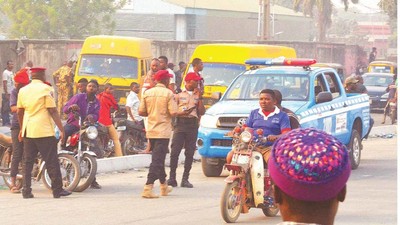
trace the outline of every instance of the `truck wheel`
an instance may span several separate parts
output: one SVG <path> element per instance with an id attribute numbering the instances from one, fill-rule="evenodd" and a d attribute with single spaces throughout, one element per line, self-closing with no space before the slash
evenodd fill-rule
<path id="1" fill-rule="evenodd" d="M 201 161 L 202 165 L 202 169 L 205 176 L 208 177 L 216 177 L 220 176 L 221 173 L 223 168 L 223 163 L 219 162 L 218 163 L 217 165 L 214 165 L 207 162 L 207 158 L 203 157 L 202 157 Z"/>
<path id="2" fill-rule="evenodd" d="M 349 155 L 351 163 L 351 166 L 353 170 L 358 168 L 359 164 L 360 164 L 361 154 L 361 139 L 358 131 L 354 129 L 353 128 L 351 135 L 350 144 L 349 142 L 348 149 Z"/>

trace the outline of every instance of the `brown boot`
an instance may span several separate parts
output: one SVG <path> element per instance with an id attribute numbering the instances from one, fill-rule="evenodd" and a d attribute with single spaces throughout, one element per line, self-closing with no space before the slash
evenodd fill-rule
<path id="1" fill-rule="evenodd" d="M 165 184 L 160 184 L 160 195 L 162 196 L 166 196 L 169 195 L 167 194 L 171 192 L 173 188 L 166 183 L 168 182 L 163 183 Z"/>
<path id="2" fill-rule="evenodd" d="M 141 195 L 144 198 L 158 198 L 158 195 L 157 195 L 152 192 L 153 186 L 153 184 L 147 184 L 149 185 L 145 185 L 144 188 L 144 189 Z"/>

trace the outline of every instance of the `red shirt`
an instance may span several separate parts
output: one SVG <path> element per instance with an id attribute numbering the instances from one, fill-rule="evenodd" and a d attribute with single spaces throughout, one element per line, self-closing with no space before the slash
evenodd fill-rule
<path id="1" fill-rule="evenodd" d="M 110 113 L 111 108 L 114 108 L 116 110 L 118 110 L 118 105 L 113 95 L 105 92 L 101 92 L 97 97 L 100 103 L 99 117 L 98 122 L 106 126 L 112 125 L 111 112 Z"/>

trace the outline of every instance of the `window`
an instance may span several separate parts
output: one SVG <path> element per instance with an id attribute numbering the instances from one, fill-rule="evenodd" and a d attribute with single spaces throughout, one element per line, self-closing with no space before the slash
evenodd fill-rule
<path id="1" fill-rule="evenodd" d="M 78 70 L 80 75 L 93 76 L 103 76 L 115 78 L 123 78 L 138 79 L 138 61 L 136 58 L 119 56 L 101 55 L 83 55 L 81 59 L 79 70 Z"/>

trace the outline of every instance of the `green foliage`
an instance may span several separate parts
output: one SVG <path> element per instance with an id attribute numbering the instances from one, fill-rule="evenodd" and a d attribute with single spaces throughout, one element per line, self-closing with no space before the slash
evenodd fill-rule
<path id="1" fill-rule="evenodd" d="M 378 4 L 379 6 L 390 18 L 391 19 L 397 20 L 397 0 L 381 0 Z"/>
<path id="2" fill-rule="evenodd" d="M 111 34 L 115 27 L 115 23 L 112 18 L 114 13 L 126 3 L 126 0 L 115 1 L 113 0 L 0 0 L 0 10 L 10 19 L 12 23 L 10 32 L 10 36 L 14 38 L 19 38 L 24 37 L 32 39 L 63 38 L 80 39 L 90 35 L 101 34 Z"/>
<path id="3" fill-rule="evenodd" d="M 320 41 L 324 41 L 326 36 L 326 30 L 331 26 L 332 22 L 332 18 L 333 6 L 331 1 L 329 0 L 294 0 L 294 2 L 293 7 L 296 12 L 302 11 L 305 16 L 309 16 L 313 17 L 313 12 L 314 8 L 317 8 L 318 16 L 318 24 L 319 36 L 318 40 Z M 342 0 L 346 11 L 348 8 L 349 0 Z M 351 2 L 355 4 L 358 3 L 358 0 L 351 0 Z"/>

